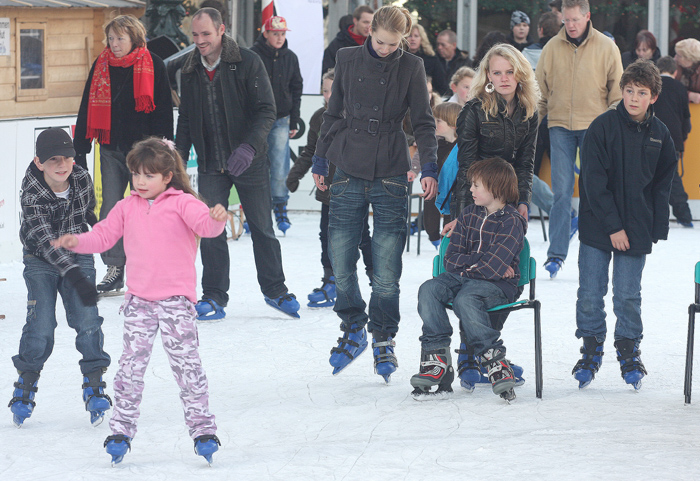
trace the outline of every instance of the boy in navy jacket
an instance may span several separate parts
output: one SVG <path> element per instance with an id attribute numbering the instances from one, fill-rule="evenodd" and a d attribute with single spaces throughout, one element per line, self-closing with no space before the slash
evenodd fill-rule
<path id="1" fill-rule="evenodd" d="M 639 344 L 642 338 L 641 301 L 641 279 L 646 257 L 651 252 L 653 243 L 667 238 L 669 227 L 669 195 L 673 174 L 677 166 L 675 147 L 668 129 L 654 114 L 653 106 L 663 86 L 658 67 L 648 60 L 637 60 L 624 71 L 620 82 L 623 98 L 615 110 L 609 110 L 595 119 L 587 131 L 581 151 L 579 230 L 580 243 L 579 258 L 579 285 L 576 309 L 577 338 L 583 338 L 582 357 L 572 371 L 581 389 L 590 384 L 601 364 L 607 330 L 604 297 L 607 293 L 609 263 L 613 259 L 613 310 L 617 318 L 614 337 L 623 380 L 639 390 L 641 381 L 646 372 L 640 358 Z"/>
<path id="2" fill-rule="evenodd" d="M 494 393 L 508 400 L 514 399 L 515 378 L 511 366 L 505 358 L 506 349 L 500 337 L 500 330 L 493 326 L 487 310 L 502 304 L 513 302 L 517 296 L 519 254 L 523 247 L 526 222 L 513 205 L 519 200 L 518 181 L 513 167 L 502 158 L 491 158 L 473 164 L 468 171 L 474 203 L 464 209 L 457 219 L 444 260 L 446 272 L 425 282 L 420 288 L 418 296 L 418 312 L 423 321 L 423 334 L 420 338 L 422 350 L 420 372 L 411 378 L 415 396 L 431 393 L 432 386 L 438 386 L 436 393 L 450 392 L 454 375 L 449 348 L 452 329 L 445 307 L 451 304 L 460 322 L 461 329 L 467 343 L 482 360 L 483 366 L 487 369 Z"/>

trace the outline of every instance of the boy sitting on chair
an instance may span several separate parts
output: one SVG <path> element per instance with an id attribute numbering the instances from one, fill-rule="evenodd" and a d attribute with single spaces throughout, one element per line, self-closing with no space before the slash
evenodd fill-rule
<path id="1" fill-rule="evenodd" d="M 514 387 L 516 382 L 511 366 L 505 358 L 506 349 L 500 337 L 500 329 L 495 329 L 487 311 L 496 306 L 513 302 L 517 296 L 519 275 L 519 254 L 523 247 L 526 222 L 514 206 L 519 199 L 518 182 L 512 166 L 502 158 L 492 158 L 473 163 L 468 172 L 474 204 L 465 208 L 457 219 L 444 260 L 446 272 L 425 282 L 418 291 L 418 312 L 423 321 L 423 334 L 419 339 L 422 345 L 420 372 L 411 378 L 415 396 L 452 391 L 451 385 L 454 375 L 449 347 L 453 331 L 446 310 L 451 305 L 459 320 L 466 342 L 482 360 L 494 392 L 509 401 L 515 398 Z M 431 392 L 432 386 L 437 386 L 437 391 Z"/>

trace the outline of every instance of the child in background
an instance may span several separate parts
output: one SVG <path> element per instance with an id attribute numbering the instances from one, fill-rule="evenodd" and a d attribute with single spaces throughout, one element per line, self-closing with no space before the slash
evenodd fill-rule
<path id="1" fill-rule="evenodd" d="M 620 80 L 623 100 L 615 110 L 609 110 L 597 117 L 587 130 L 581 149 L 579 232 L 579 286 L 576 308 L 577 338 L 583 338 L 582 357 L 571 372 L 582 388 L 588 386 L 601 366 L 607 329 L 604 298 L 607 293 L 609 264 L 612 259 L 613 310 L 617 318 L 614 335 L 615 345 L 623 379 L 638 391 L 646 371 L 640 357 L 639 346 L 643 332 L 641 313 L 641 280 L 647 254 L 651 253 L 652 244 L 667 238 L 669 227 L 669 192 L 677 164 L 673 141 L 667 127 L 654 114 L 654 106 L 662 87 L 662 80 L 657 67 L 650 61 L 640 59 L 628 66 Z"/>
<path id="2" fill-rule="evenodd" d="M 74 164 L 75 151 L 70 136 L 61 128 L 50 128 L 40 133 L 36 142 L 36 156 L 27 169 L 21 188 L 22 219 L 19 236 L 23 246 L 24 277 L 27 287 L 27 319 L 20 338 L 19 353 L 11 358 L 19 374 L 10 404 L 14 424 L 20 428 L 33 411 L 40 374 L 54 347 L 54 332 L 57 325 L 55 315 L 57 294 L 61 294 L 68 325 L 76 331 L 76 347 L 81 354 L 80 369 L 83 376 L 83 400 L 94 425 L 98 425 L 111 405 L 111 400 L 104 393 L 105 384 L 101 378 L 110 363 L 110 357 L 103 349 L 102 319 L 96 306 L 97 296 L 93 255 L 76 255 L 51 245 L 51 240 L 62 234 L 78 234 L 88 230 L 88 223 L 93 224 L 97 221 L 94 211 L 96 203 L 93 185 L 88 170 Z"/>
<path id="3" fill-rule="evenodd" d="M 471 67 L 460 67 L 452 77 L 450 85 L 453 95 L 448 100 L 448 102 L 453 102 L 458 103 L 462 108 L 471 97 L 471 85 L 476 73 Z"/>
<path id="4" fill-rule="evenodd" d="M 298 130 L 303 82 L 297 56 L 289 47 L 286 39 L 287 25 L 286 20 L 280 16 L 273 16 L 267 20 L 263 26 L 263 31 L 251 49 L 260 56 L 268 74 L 274 95 L 277 112 L 277 118 L 268 135 L 268 155 L 270 162 L 270 182 L 272 201 L 278 229 L 285 234 L 291 225 L 287 213 L 287 204 L 289 192 L 286 186 L 286 180 L 290 167 L 290 156 L 289 139 L 295 136 Z"/>
<path id="5" fill-rule="evenodd" d="M 433 109 L 433 113 L 436 120 L 436 134 L 438 142 L 438 149 L 437 153 L 438 165 L 438 178 L 443 165 L 450 154 L 456 147 L 457 136 L 456 133 L 456 124 L 461 108 L 459 105 L 453 102 L 446 102 L 438 105 Z M 432 199 L 424 201 L 423 218 L 423 222 L 425 230 L 428 234 L 430 242 L 437 248 L 439 247 L 441 238 L 440 232 L 441 230 L 440 221 L 442 216 L 436 205 L 436 200 Z M 446 222 L 451 221 L 448 218 Z"/>
<path id="6" fill-rule="evenodd" d="M 418 296 L 418 311 L 423 323 L 420 371 L 410 379 L 414 390 L 413 395 L 419 398 L 424 395 L 452 391 L 451 384 L 454 378 L 454 369 L 451 363 L 450 343 L 453 330 L 445 308 L 451 304 L 460 322 L 461 330 L 467 342 L 482 359 L 482 365 L 487 368 L 493 391 L 508 401 L 514 400 L 516 380 L 509 362 L 505 357 L 506 350 L 500 337 L 500 330 L 493 327 L 487 310 L 499 305 L 513 302 L 517 296 L 519 254 L 522 249 L 527 222 L 514 206 L 519 198 L 518 181 L 513 167 L 502 158 L 491 158 L 472 163 L 467 174 L 474 203 L 468 206 L 458 215 L 444 259 L 446 272 L 422 284 Z M 438 390 L 430 391 L 436 385 Z"/>
<path id="7" fill-rule="evenodd" d="M 169 362 L 178 385 L 190 436 L 194 439 L 195 452 L 212 462 L 212 455 L 218 448 L 215 418 L 208 410 L 208 382 L 199 357 L 196 321 L 196 279 L 195 260 L 197 249 L 197 237 L 216 237 L 223 231 L 227 217 L 226 209 L 220 203 L 210 209 L 198 199 L 190 186 L 183 162 L 171 141 L 149 138 L 136 144 L 127 157 L 127 165 L 132 173 L 132 184 L 135 189 L 130 196 L 118 202 L 105 219 L 95 225 L 91 232 L 78 235 L 65 235 L 51 243 L 56 247 L 63 247 L 79 253 L 101 252 L 111 247 L 123 236 L 127 259 L 127 291 L 121 309 L 125 314 L 123 345 L 124 349 L 114 383 L 115 405 L 110 427 L 113 433 L 105 442 L 107 453 L 112 454 L 112 464 L 120 463 L 137 431 L 137 423 L 144 384 L 143 380 L 150 358 L 154 341 L 159 329 Z"/>
<path id="8" fill-rule="evenodd" d="M 662 88 L 654 108 L 656 116 L 667 126 L 673 140 L 679 162 L 683 165 L 684 143 L 691 129 L 691 119 L 689 109 L 687 90 L 683 84 L 674 78 L 678 67 L 675 61 L 671 56 L 666 56 L 659 59 L 656 64 L 660 71 L 662 82 Z M 693 228 L 692 216 L 688 202 L 688 196 L 684 189 L 683 182 L 676 169 L 674 173 L 669 200 L 673 213 L 678 223 L 684 227 Z"/>
<path id="9" fill-rule="evenodd" d="M 321 288 L 316 288 L 307 296 L 309 301 L 308 307 L 332 307 L 336 301 L 335 279 L 328 252 L 328 233 L 330 192 L 317 189 L 315 194 L 318 201 L 322 203 L 319 237 L 321 242 L 321 261 L 324 273 Z M 286 183 L 290 192 L 296 192 L 299 182 L 312 166 L 312 161 L 322 121 L 322 116 L 326 109 L 331 93 L 334 77 L 334 69 L 330 69 L 322 76 L 322 92 L 324 99 L 324 106 L 318 109 L 312 116 L 309 122 L 309 132 L 307 136 L 307 144 L 290 171 Z M 365 266 L 366 272 L 371 284 L 373 267 L 371 249 L 371 241 L 368 218 L 366 218 L 361 241 L 359 246 Z M 329 167 L 329 176 L 332 177 L 335 171 L 335 167 L 332 163 Z"/>

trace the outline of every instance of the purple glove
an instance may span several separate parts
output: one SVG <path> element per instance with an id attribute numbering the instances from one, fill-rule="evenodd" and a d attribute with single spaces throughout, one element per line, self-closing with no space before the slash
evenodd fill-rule
<path id="1" fill-rule="evenodd" d="M 256 151 L 252 146 L 246 143 L 241 143 L 232 153 L 227 162 L 227 167 L 230 174 L 234 176 L 239 176 L 249 168 L 255 155 Z"/>

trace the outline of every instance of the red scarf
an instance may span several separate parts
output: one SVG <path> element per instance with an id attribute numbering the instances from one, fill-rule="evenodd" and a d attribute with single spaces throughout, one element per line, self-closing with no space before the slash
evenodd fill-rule
<path id="1" fill-rule="evenodd" d="M 154 88 L 154 69 L 152 57 L 147 48 L 139 47 L 123 57 L 117 58 L 107 46 L 97 59 L 90 87 L 87 120 L 87 128 L 86 139 L 96 138 L 100 144 L 110 144 L 111 116 L 111 86 L 109 66 L 125 68 L 133 66 L 133 87 L 136 111 L 148 113 L 152 112 L 155 107 L 153 100 Z"/>
<path id="2" fill-rule="evenodd" d="M 360 35 L 354 33 L 353 31 L 354 25 L 350 25 L 348 28 L 348 32 L 355 42 L 359 45 L 363 45 L 367 37 Z"/>

